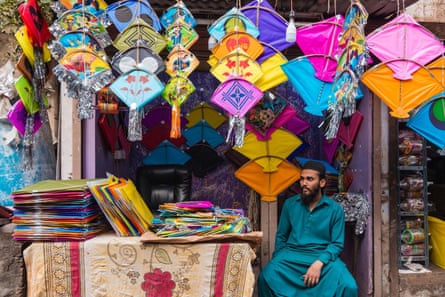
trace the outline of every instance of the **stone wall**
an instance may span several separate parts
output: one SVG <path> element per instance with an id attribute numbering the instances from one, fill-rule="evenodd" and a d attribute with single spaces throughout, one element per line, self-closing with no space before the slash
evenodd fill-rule
<path id="1" fill-rule="evenodd" d="M 23 259 L 23 250 L 30 244 L 26 242 L 13 241 L 12 238 L 13 224 L 8 224 L 0 227 L 0 272 L 0 297 L 26 297 L 26 271 Z"/>
<path id="2" fill-rule="evenodd" d="M 400 274 L 399 297 L 441 297 L 445 296 L 445 270 L 440 268 L 434 264 L 430 264 L 428 268 L 432 272 L 426 273 Z"/>
<path id="3" fill-rule="evenodd" d="M 0 33 L 0 66 L 4 65 L 10 59 L 13 63 L 17 62 L 18 58 L 20 58 L 20 57 L 17 53 L 18 45 L 15 39 L 14 35 L 2 33 Z"/>

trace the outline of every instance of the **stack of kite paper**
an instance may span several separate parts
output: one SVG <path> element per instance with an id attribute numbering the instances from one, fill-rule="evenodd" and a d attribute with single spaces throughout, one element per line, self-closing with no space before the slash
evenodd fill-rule
<path id="1" fill-rule="evenodd" d="M 238 209 L 223 209 L 216 207 L 209 201 L 187 201 L 189 202 L 171 203 L 167 203 L 160 205 L 160 216 L 153 221 L 152 228 L 155 233 L 161 237 L 175 237 L 195 235 L 203 236 L 217 234 L 242 233 L 246 233 L 251 231 L 249 220 L 243 215 L 243 211 Z"/>
<path id="2" fill-rule="evenodd" d="M 91 181 L 88 182 L 88 186 L 107 219 L 118 236 L 139 236 L 148 231 L 153 218 L 153 215 L 131 180 L 110 176 L 110 178 Z"/>
<path id="3" fill-rule="evenodd" d="M 13 238 L 15 240 L 84 240 L 93 237 L 107 228 L 107 225 L 99 208 L 87 186 L 87 180 L 45 180 L 12 193 L 12 197 L 14 204 L 14 212 L 12 222 L 15 223 Z"/>

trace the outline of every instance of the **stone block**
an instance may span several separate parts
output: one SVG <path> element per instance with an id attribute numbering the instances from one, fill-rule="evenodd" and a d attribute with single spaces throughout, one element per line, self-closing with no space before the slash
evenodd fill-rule
<path id="1" fill-rule="evenodd" d="M 26 271 L 23 258 L 23 251 L 29 244 L 28 242 L 12 241 L 12 236 L 13 224 L 8 224 L 0 228 L 0 272 L 0 297 L 26 297 Z"/>

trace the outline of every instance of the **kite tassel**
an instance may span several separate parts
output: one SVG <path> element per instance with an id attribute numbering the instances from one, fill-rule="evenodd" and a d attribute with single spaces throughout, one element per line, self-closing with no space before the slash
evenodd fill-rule
<path id="1" fill-rule="evenodd" d="M 344 111 L 344 107 L 343 104 L 339 104 L 335 103 L 336 104 L 332 104 L 329 108 L 329 119 L 327 125 L 327 130 L 325 134 L 326 139 L 328 140 L 336 138 L 337 136 L 338 131 L 341 119 Z"/>
<path id="2" fill-rule="evenodd" d="M 231 115 L 229 119 L 229 127 L 226 139 L 226 143 L 228 143 L 237 147 L 242 147 L 244 143 L 245 129 L 245 118 L 240 118 L 237 116 Z"/>
<path id="3" fill-rule="evenodd" d="M 174 99 L 172 107 L 171 127 L 170 134 L 170 138 L 175 139 L 180 138 L 181 136 L 181 132 L 180 113 L 180 107 L 176 99 L 175 101 Z"/>
<path id="4" fill-rule="evenodd" d="M 142 139 L 142 116 L 141 111 L 137 109 L 135 104 L 132 104 L 129 111 L 128 137 L 127 135 L 128 140 L 133 142 L 136 141 L 141 141 Z"/>
<path id="5" fill-rule="evenodd" d="M 234 117 L 231 115 L 230 114 L 229 121 L 229 125 L 226 138 L 226 143 L 230 144 L 231 145 L 232 145 L 231 138 L 232 133 L 234 126 Z"/>
<path id="6" fill-rule="evenodd" d="M 233 144 L 237 147 L 242 147 L 244 143 L 245 129 L 245 119 L 243 116 L 242 118 L 236 117 L 235 124 L 235 144 Z"/>
<path id="7" fill-rule="evenodd" d="M 94 92 L 92 90 L 85 88 L 81 88 L 80 92 L 79 93 L 79 98 L 77 104 L 77 115 L 80 120 L 84 120 L 93 118 L 94 114 L 93 113 L 94 110 L 93 101 Z"/>
<path id="8" fill-rule="evenodd" d="M 34 123 L 34 119 L 33 115 L 29 114 L 27 114 L 26 122 L 25 127 L 25 131 L 23 140 L 24 162 L 24 170 L 28 170 L 32 168 L 32 155 L 33 137 Z"/>

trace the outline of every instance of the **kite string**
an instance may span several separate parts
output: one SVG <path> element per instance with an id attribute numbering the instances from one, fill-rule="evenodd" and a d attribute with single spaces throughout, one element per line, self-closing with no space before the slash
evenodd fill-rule
<path id="1" fill-rule="evenodd" d="M 82 48 L 86 47 L 86 29 L 84 9 L 85 9 L 84 4 L 84 0 L 82 0 Z"/>
<path id="2" fill-rule="evenodd" d="M 185 55 L 185 50 L 183 50 L 181 46 L 180 41 L 178 41 L 177 47 L 176 64 L 176 66 L 174 62 L 172 63 L 173 67 L 173 70 L 176 71 L 176 68 L 174 67 L 178 67 L 177 71 L 181 71 L 183 70 L 182 67 L 183 64 L 181 62 L 181 54 L 184 53 Z M 179 30 L 181 29 L 179 25 L 179 18 L 181 17 L 180 10 L 180 9 L 182 6 L 181 0 L 176 0 L 177 5 L 176 6 L 175 18 L 173 22 L 174 22 L 174 26 L 177 26 L 178 31 Z"/>
<path id="3" fill-rule="evenodd" d="M 445 83 L 445 52 L 443 52 L 442 55 L 442 61 L 441 74 L 441 78 L 440 82 L 442 83 L 443 86 Z M 441 101 L 442 109 L 442 119 L 445 119 L 445 99 L 443 98 L 439 101 Z M 441 41 L 443 45 L 444 43 L 445 39 L 442 39 Z"/>
<path id="4" fill-rule="evenodd" d="M 141 36 L 140 25 L 138 20 L 137 28 L 138 32 L 137 37 L 138 35 L 138 40 L 136 42 L 136 66 L 137 68 L 140 62 L 140 58 L 139 43 L 138 41 Z M 138 0 L 137 4 L 136 15 L 137 16 L 141 15 L 140 14 L 140 0 Z"/>
<path id="5" fill-rule="evenodd" d="M 86 45 L 86 30 L 87 24 L 86 24 L 85 5 L 85 0 L 82 0 L 82 10 L 81 8 L 82 14 L 82 21 L 81 19 L 82 25 L 82 44 Z M 87 58 L 83 57 L 83 68 L 85 72 L 87 68 L 87 66 L 86 59 Z M 84 85 L 88 84 L 87 83 L 87 76 L 85 73 L 83 78 L 84 82 Z"/>
<path id="6" fill-rule="evenodd" d="M 441 77 L 440 81 L 442 85 L 445 85 L 445 52 L 443 52 L 441 56 L 442 60 L 441 71 Z M 441 101 L 442 109 L 442 119 L 445 119 L 445 99 L 443 98 L 439 101 Z M 443 39 L 442 38 L 441 43 L 444 44 L 445 39 Z"/>
<path id="7" fill-rule="evenodd" d="M 256 8 L 257 6 L 256 11 L 256 19 L 255 24 L 258 28 L 259 27 L 259 23 L 260 11 L 260 7 L 261 9 L 260 2 L 262 1 L 258 0 L 257 3 Z"/>

